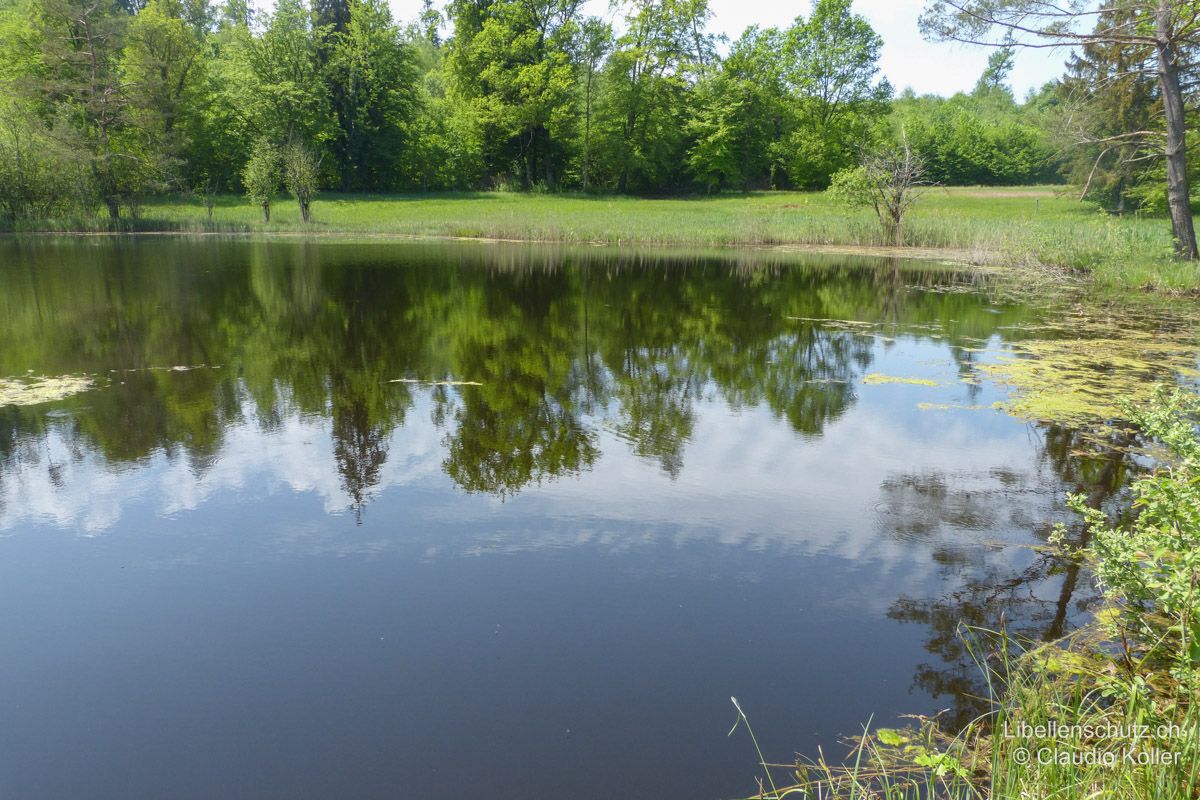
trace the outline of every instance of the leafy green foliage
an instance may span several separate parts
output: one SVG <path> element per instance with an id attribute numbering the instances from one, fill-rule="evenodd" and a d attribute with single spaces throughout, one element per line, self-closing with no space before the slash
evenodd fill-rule
<path id="1" fill-rule="evenodd" d="M 260 137 L 255 144 L 250 156 L 242 172 L 242 182 L 245 187 L 247 198 L 262 209 L 265 222 L 269 222 L 271 205 L 274 198 L 278 193 L 282 177 L 282 167 L 280 155 L 277 146 L 268 138 Z"/>
<path id="2" fill-rule="evenodd" d="M 410 46 L 403 41 L 401 32 L 392 20 L 389 8 L 383 0 L 350 0 L 345 25 L 330 36 L 331 44 L 325 71 L 338 124 L 332 146 L 339 173 L 338 181 L 342 190 L 380 190 L 400 183 L 415 135 L 414 127 L 420 108 L 415 59 Z"/>
<path id="3" fill-rule="evenodd" d="M 1053 149 L 1044 131 L 1031 116 L 1030 111 L 1016 104 L 1006 90 L 982 95 L 957 95 L 951 98 L 904 96 L 897 101 L 895 108 L 896 120 L 906 133 L 912 145 L 927 162 L 931 177 L 938 182 L 953 185 L 1005 185 L 1055 182 L 1057 173 L 1057 165 Z"/>
<path id="4" fill-rule="evenodd" d="M 582 189 L 587 190 L 590 184 L 592 157 L 592 133 L 595 103 L 599 87 L 599 71 L 613 44 L 612 25 L 599 18 L 593 17 L 583 20 L 576 44 L 576 56 L 579 63 L 583 114 L 580 175 Z"/>
<path id="5" fill-rule="evenodd" d="M 320 55 L 331 32 L 327 26 L 315 26 L 312 11 L 303 0 L 279 0 L 261 36 L 250 38 L 242 55 L 246 61 L 248 79 L 239 89 L 247 94 L 238 107 L 250 115 L 255 132 L 279 139 L 297 135 L 311 141 L 325 142 L 335 137 L 328 86 L 321 78 Z"/>
<path id="6" fill-rule="evenodd" d="M 629 4 L 624 22 L 625 28 L 605 66 L 597 114 L 598 148 L 604 180 L 621 191 L 675 189 L 686 181 L 682 168 L 686 146 L 684 131 L 689 87 L 709 68 L 713 44 L 711 35 L 701 34 L 710 14 L 706 0 L 637 0 Z"/>
<path id="7" fill-rule="evenodd" d="M 180 173 L 174 166 L 184 157 L 196 131 L 196 121 L 204 102 L 203 92 L 206 66 L 203 33 L 188 24 L 180 0 L 150 0 L 130 23 L 126 44 L 121 55 L 121 73 L 129 89 L 131 126 L 152 143 L 152 151 L 160 163 L 161 178 L 166 181 Z"/>
<path id="8" fill-rule="evenodd" d="M 852 208 L 869 207 L 874 211 L 890 244 L 902 244 L 903 225 L 909 210 L 918 198 L 921 188 L 929 183 L 924 162 L 903 137 L 899 143 L 878 145 L 861 151 L 859 166 L 842 170 L 834 175 L 828 194 Z"/>
<path id="9" fill-rule="evenodd" d="M 728 187 L 746 190 L 757 187 L 773 187 L 780 160 L 779 140 L 792 121 L 780 72 L 781 64 L 779 57 L 782 35 L 775 29 L 762 31 L 752 26 L 731 48 L 719 71 L 695 87 L 695 113 L 686 127 L 694 142 L 688 154 L 688 165 L 695 181 L 708 190 Z"/>
<path id="10" fill-rule="evenodd" d="M 784 35 L 782 75 L 790 96 L 797 106 L 797 121 L 784 145 L 788 154 L 788 169 L 793 186 L 823 188 L 833 173 L 854 162 L 853 146 L 869 143 L 873 138 L 874 121 L 886 114 L 893 89 L 889 82 L 879 78 L 879 58 L 883 42 L 864 17 L 853 13 L 850 0 L 816 0 L 808 22 L 800 20 Z"/>
<path id="11" fill-rule="evenodd" d="M 548 191 L 578 188 L 650 193 L 827 187 L 836 173 L 857 163 L 857 149 L 905 136 L 936 182 L 946 184 L 1044 183 L 1059 180 L 1062 118 L 1086 121 L 1096 135 L 1143 121 L 1155 102 L 1144 78 L 1120 83 L 1138 90 L 1123 101 L 1125 88 L 1106 88 L 1104 76 L 1139 62 L 1133 50 L 1085 49 L 1065 82 L 1018 103 L 1005 84 L 1012 65 L 1011 49 L 998 49 L 970 95 L 892 98 L 892 85 L 878 72 L 882 38 L 848 0 L 817 0 L 787 28 L 750 28 L 721 52 L 707 0 L 633 0 L 620 6 L 618 22 L 583 18 L 580 0 L 452 0 L 443 16 L 430 4 L 407 26 L 396 23 L 385 0 L 280 0 L 260 11 L 243 0 L 145 0 L 80 4 L 83 0 L 9 0 L 0 10 L 0 86 L 10 98 L 0 116 L 14 120 L 0 132 L 0 204 L 11 221 L 107 209 L 111 221 L 142 206 L 148 196 L 166 191 L 237 192 L 257 140 L 304 141 L 319 165 L 318 188 L 354 192 L 494 188 Z M 1137 148 L 1084 149 L 1069 161 L 1071 179 L 1090 183 L 1088 196 L 1118 209 L 1130 197 L 1145 211 L 1166 207 L 1161 175 L 1130 156 Z M 443 21 L 454 33 L 442 39 Z"/>
<path id="12" fill-rule="evenodd" d="M 101 201 L 112 223 L 119 221 L 121 206 L 149 188 L 155 172 L 155 154 L 132 127 L 130 94 L 124 90 L 120 58 L 130 23 L 127 15 L 113 3 L 72 0 L 39 0 L 33 15 L 33 28 L 27 32 L 30 58 L 25 65 L 28 71 L 13 82 L 40 112 L 46 130 L 52 132 L 75 161 L 84 164 L 91 177 L 88 185 L 95 196 L 84 200 L 85 207 Z"/>
<path id="13" fill-rule="evenodd" d="M 93 202 L 92 176 L 86 161 L 73 152 L 64 150 L 51 134 L 29 110 L 26 103 L 0 101 L 0 215 L 11 223 L 24 219 L 44 219 L 62 216 Z"/>
<path id="14" fill-rule="evenodd" d="M 893 127 L 900 130 L 924 160 L 930 177 L 936 183 L 954 185 L 1006 185 L 1057 182 L 1061 160 L 1052 130 L 1058 101 L 1055 89 L 1049 88 L 1030 96 L 1025 103 L 1018 103 L 1006 83 L 1012 64 L 1012 48 L 1003 48 L 994 52 L 971 94 L 959 93 L 949 98 L 921 96 L 906 91 L 893 105 Z"/>
<path id="15" fill-rule="evenodd" d="M 304 223 L 310 221 L 310 209 L 311 203 L 317 192 L 320 178 L 319 171 L 319 160 L 308 146 L 298 139 L 294 139 L 284 148 L 282 162 L 284 183 L 288 191 L 297 200 Z"/>
<path id="16" fill-rule="evenodd" d="M 1200 661 L 1200 451 L 1200 400 L 1182 391 L 1161 391 L 1149 409 L 1131 409 L 1131 415 L 1145 434 L 1165 447 L 1165 465 L 1134 483 L 1134 506 L 1139 512 L 1133 523 L 1114 529 L 1103 514 L 1075 495 L 1070 506 L 1084 517 L 1093 537 L 1088 551 L 1105 594 L 1120 612 L 1102 619 L 1114 638 L 1134 639 L 1138 652 L 1134 655 L 1142 664 L 1170 670 L 1180 677 L 1195 677 Z"/>
<path id="17" fill-rule="evenodd" d="M 862 165 L 841 169 L 832 177 L 830 185 L 827 191 L 829 196 L 851 208 L 871 207 L 873 195 L 878 188 L 878 182 L 868 175 L 867 169 Z"/>
<path id="18" fill-rule="evenodd" d="M 693 91 L 695 110 L 686 130 L 694 138 L 687 161 L 695 181 L 706 189 L 794 186 L 803 188 L 826 187 L 833 173 L 854 163 L 853 147 L 877 140 L 879 122 L 888 115 L 892 87 L 877 73 L 882 40 L 862 16 L 854 14 L 849 0 L 817 0 L 809 20 L 799 16 L 787 30 L 750 28 L 731 48 L 719 71 L 706 74 Z"/>
<path id="19" fill-rule="evenodd" d="M 1066 75 L 1055 90 L 1058 99 L 1069 112 L 1070 125 L 1062 133 L 1075 144 L 1068 149 L 1067 173 L 1072 181 L 1082 187 L 1082 194 L 1110 211 L 1121 213 L 1130 206 L 1158 212 L 1166 211 L 1165 166 L 1146 161 L 1160 144 L 1153 138 L 1126 135 L 1138 131 L 1158 131 L 1162 106 L 1153 70 L 1153 50 L 1146 46 L 1131 47 L 1113 43 L 1092 42 L 1072 54 Z M 1136 19 L 1135 9 L 1118 5 L 1101 9 L 1101 20 L 1116 24 L 1132 24 Z"/>
<path id="20" fill-rule="evenodd" d="M 490 144 L 484 157 L 492 174 L 515 174 L 526 188 L 540 182 L 555 186 L 566 162 L 564 144 L 573 131 L 576 76 L 571 50 L 578 24 L 579 0 L 500 0 L 485 5 L 468 0 L 455 0 L 449 8 L 457 33 L 450 46 L 449 68 L 456 94 L 471 104 Z"/>

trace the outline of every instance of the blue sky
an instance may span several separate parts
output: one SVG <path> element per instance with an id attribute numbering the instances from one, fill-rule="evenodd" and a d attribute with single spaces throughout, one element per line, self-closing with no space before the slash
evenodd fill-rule
<path id="1" fill-rule="evenodd" d="M 885 41 L 881 62 L 882 71 L 899 90 L 910 86 L 920 93 L 934 93 L 947 95 L 973 87 L 986 62 L 987 49 L 949 44 L 932 44 L 923 40 L 917 28 L 917 19 L 925 0 L 855 0 L 855 10 L 867 17 Z M 811 6 L 807 0 L 709 0 L 714 16 L 711 28 L 734 39 L 749 25 L 758 24 L 764 27 L 786 25 L 798 14 L 807 14 Z M 1061 74 L 1067 53 L 1041 50 L 1018 51 L 1011 82 L 1018 97 Z M 415 17 L 420 8 L 421 0 L 390 0 L 396 18 L 405 22 Z M 586 0 L 585 13 L 608 17 L 613 15 L 608 0 Z M 440 0 L 435 0 L 440 8 L 443 4 Z"/>

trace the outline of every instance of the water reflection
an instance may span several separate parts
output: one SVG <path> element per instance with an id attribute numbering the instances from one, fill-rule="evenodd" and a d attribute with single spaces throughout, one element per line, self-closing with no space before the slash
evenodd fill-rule
<path id="1" fill-rule="evenodd" d="M 930 554 L 946 573 L 950 587 L 934 597 L 901 596 L 888 611 L 889 617 L 902 622 L 920 624 L 929 628 L 924 648 L 940 663 L 921 663 L 914 674 L 914 686 L 951 703 L 947 724 L 962 726 L 988 710 L 986 681 L 962 637 L 976 639 L 980 653 L 992 648 L 991 632 L 1004 630 L 1024 647 L 1062 638 L 1099 597 L 1093 585 L 1083 579 L 1080 562 L 1061 560 L 1050 553 L 1029 551 L 1015 566 L 987 558 L 987 550 L 938 547 Z M 1126 490 L 1134 475 L 1145 468 L 1144 460 L 1134 454 L 1132 433 L 1123 429 L 1109 431 L 1102 437 L 1051 424 L 1037 426 L 1039 466 L 1050 473 L 1050 480 L 1030 481 L 1029 477 L 995 470 L 976 482 L 963 475 L 949 482 L 940 475 L 904 476 L 883 484 L 889 507 L 902 521 L 887 528 L 898 535 L 927 536 L 940 525 L 978 529 L 1003 518 L 1009 529 L 1025 531 L 1025 541 L 1046 541 L 1055 521 L 1070 522 L 1068 544 L 1076 549 L 1087 546 L 1091 532 L 1076 518 L 1061 518 L 1062 490 L 1085 495 L 1088 505 L 1114 517 L 1131 512 Z"/>
<path id="2" fill-rule="evenodd" d="M 496 797 L 725 796 L 745 793 L 757 758 L 726 738 L 730 693 L 746 701 L 774 761 L 852 731 L 864 720 L 929 709 L 949 695 L 967 715 L 973 686 L 951 634 L 959 619 L 988 625 L 1000 614 L 1037 636 L 1064 631 L 1087 591 L 1081 577 L 1024 549 L 1061 517 L 1062 492 L 1079 488 L 1110 504 L 1136 463 L 1109 461 L 1070 430 L 1025 425 L 989 408 L 1000 390 L 969 378 L 980 350 L 1018 337 L 1046 311 L 1000 298 L 974 275 L 893 260 L 772 254 L 660 254 L 589 248 L 152 239 L 0 241 L 0 376 L 92 374 L 96 387 L 57 402 L 0 408 L 0 603 L 27 611 L 0 619 L 0 705 L 0 794 L 7 774 L 15 794 L 181 795 L 178 775 L 190 775 L 195 796 L 243 796 L 261 772 L 286 796 L 441 796 L 477 784 Z M 62 663 L 87 663 L 69 693 L 48 677 Z M 49 769 L 50 752 L 81 752 L 69 770 Z M 75 725 L 71 697 L 86 699 L 94 723 Z M 870 372 L 924 383 L 864 382 Z"/>
<path id="3" fill-rule="evenodd" d="M 1029 317 L 1021 308 L 994 309 L 981 294 L 919 292 L 905 287 L 946 280 L 945 270 L 900 272 L 895 262 L 779 264 L 766 259 L 731 270 L 711 258 L 643 258 L 636 265 L 611 253 L 587 254 L 528 249 L 409 247 L 398 265 L 381 246 L 228 243 L 199 248 L 179 242 L 123 242 L 113 247 L 7 243 L 6 260 L 18 266 L 0 272 L 5 347 L 0 354 L 0 375 L 92 373 L 102 377 L 99 388 L 65 404 L 71 414 L 55 423 L 41 407 L 6 410 L 2 454 L 12 459 L 20 441 L 55 429 L 74 449 L 100 452 L 108 463 L 137 462 L 156 452 L 181 455 L 200 473 L 220 451 L 228 428 L 248 418 L 268 432 L 292 414 L 328 417 L 338 471 L 352 507 L 361 510 L 379 481 L 391 433 L 403 428 L 422 381 L 470 382 L 432 390 L 434 424 L 445 432 L 445 472 L 464 490 L 510 496 L 529 485 L 590 469 L 598 457 L 596 432 L 607 425 L 640 457 L 654 460 L 671 477 L 681 473 L 698 401 L 716 398 L 733 408 L 766 406 L 802 435 L 818 436 L 855 401 L 855 381 L 897 334 L 938 330 L 952 351 Z M 886 321 L 887 327 L 864 331 L 824 326 L 818 319 Z"/>

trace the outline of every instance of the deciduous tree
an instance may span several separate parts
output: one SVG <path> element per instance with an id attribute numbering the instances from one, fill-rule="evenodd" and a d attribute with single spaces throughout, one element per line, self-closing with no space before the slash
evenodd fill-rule
<path id="1" fill-rule="evenodd" d="M 711 15 L 706 0 L 631 0 L 625 13 L 625 29 L 606 65 L 601 112 L 606 165 L 619 190 L 669 187 L 683 176 L 677 166 L 683 161 L 683 130 L 686 120 L 686 94 L 711 56 L 714 37 L 703 32 Z"/>
<path id="2" fill-rule="evenodd" d="M 294 138 L 285 147 L 282 157 L 283 177 L 286 188 L 298 202 L 303 222 L 310 222 L 310 211 L 311 203 L 318 191 L 320 180 L 320 161 L 309 146 L 302 141 Z"/>
<path id="3" fill-rule="evenodd" d="M 333 145 L 342 190 L 379 190 L 395 185 L 411 138 L 409 134 L 419 106 L 414 59 L 409 46 L 392 20 L 387 4 L 381 0 L 350 0 L 348 19 L 342 29 L 331 34 L 332 47 L 327 69 L 337 117 L 337 132 Z"/>
<path id="4" fill-rule="evenodd" d="M 783 39 L 783 77 L 796 106 L 797 121 L 789 143 L 792 182 L 804 186 L 823 186 L 835 171 L 853 162 L 855 144 L 861 145 L 869 136 L 875 120 L 888 112 L 887 102 L 892 96 L 892 85 L 879 75 L 879 59 L 883 43 L 866 18 L 853 12 L 851 0 L 815 0 L 808 21 L 798 18 Z"/>
<path id="5" fill-rule="evenodd" d="M 241 174 L 242 181 L 247 197 L 262 209 L 265 222 L 269 222 L 271 205 L 274 198 L 278 193 L 282 178 L 282 165 L 278 147 L 268 137 L 260 137 L 255 144 Z"/>
<path id="6" fill-rule="evenodd" d="M 147 156 L 138 137 L 129 135 L 130 117 L 130 98 L 127 85 L 122 79 L 119 61 L 129 22 L 128 15 L 109 0 L 40 0 L 37 19 L 41 56 L 40 67 L 25 84 L 39 101 L 46 103 L 55 122 L 50 130 L 61 145 L 86 159 L 95 189 L 112 222 L 119 220 L 121 204 L 142 188 Z"/>
<path id="7" fill-rule="evenodd" d="M 581 0 L 454 0 L 448 9 L 455 24 L 455 39 L 451 42 L 449 65 L 456 93 L 471 104 L 494 145 L 486 155 L 492 173 L 515 171 L 526 188 L 538 183 L 556 186 L 567 155 L 565 148 L 575 120 L 575 68 L 571 56 Z"/>

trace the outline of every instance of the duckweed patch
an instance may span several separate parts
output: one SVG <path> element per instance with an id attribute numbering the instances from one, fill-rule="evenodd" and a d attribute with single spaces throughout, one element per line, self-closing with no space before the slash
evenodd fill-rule
<path id="1" fill-rule="evenodd" d="M 952 411 L 956 410 L 975 411 L 993 408 L 993 406 L 974 404 L 940 403 L 920 402 L 917 406 L 919 410 L 928 411 Z"/>
<path id="2" fill-rule="evenodd" d="M 891 376 L 878 373 L 870 373 L 862 379 L 862 384 L 869 385 L 898 384 L 925 386 L 934 387 L 940 384 L 936 381 L 924 378 Z"/>
<path id="3" fill-rule="evenodd" d="M 40 376 L 32 376 L 0 379 L 0 405 L 13 405 L 24 406 L 56 401 L 93 388 L 94 381 L 86 375 L 65 375 L 52 377 Z"/>
<path id="4" fill-rule="evenodd" d="M 482 382 L 470 380 L 429 380 L 410 378 L 400 378 L 389 381 L 391 383 L 396 383 L 435 386 L 483 386 Z"/>
<path id="5" fill-rule="evenodd" d="M 1198 348 L 1195 321 L 1179 325 L 1162 325 L 1150 330 L 1125 326 L 1117 319 L 1093 320 L 1077 317 L 1063 329 L 1073 331 L 1074 337 L 1033 339 L 1014 343 L 990 362 L 975 365 L 976 374 L 1010 388 L 1011 396 L 999 406 L 1009 413 L 1025 419 L 1063 423 L 1082 427 L 1106 425 L 1124 417 L 1126 404 L 1147 404 L 1157 383 L 1176 382 L 1196 374 Z"/>

